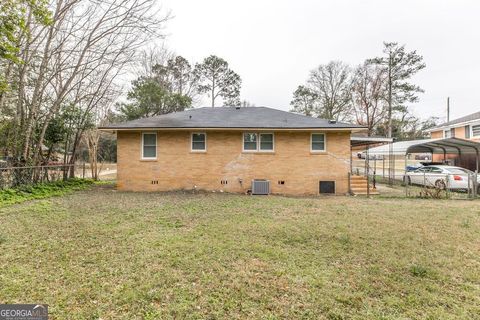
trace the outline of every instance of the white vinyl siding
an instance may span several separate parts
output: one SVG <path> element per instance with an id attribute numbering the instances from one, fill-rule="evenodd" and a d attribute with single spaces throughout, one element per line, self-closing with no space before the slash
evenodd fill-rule
<path id="1" fill-rule="evenodd" d="M 475 125 L 471 126 L 472 137 L 476 137 L 480 136 L 480 125 Z"/>

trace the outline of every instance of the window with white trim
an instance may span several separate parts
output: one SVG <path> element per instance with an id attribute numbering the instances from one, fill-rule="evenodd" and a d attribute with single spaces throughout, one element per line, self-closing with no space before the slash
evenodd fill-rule
<path id="1" fill-rule="evenodd" d="M 448 128 L 448 130 L 444 130 L 444 138 L 450 138 L 451 136 L 451 132 Z"/>
<path id="2" fill-rule="evenodd" d="M 314 152 L 322 152 L 326 150 L 325 146 L 326 144 L 325 134 L 323 133 L 312 133 L 311 136 L 311 151 Z"/>
<path id="3" fill-rule="evenodd" d="M 252 152 L 270 152 L 274 151 L 274 133 L 265 133 L 245 132 L 243 135 L 243 151 Z"/>
<path id="4" fill-rule="evenodd" d="M 191 138 L 191 150 L 194 151 L 206 151 L 206 133 L 192 133 Z"/>
<path id="5" fill-rule="evenodd" d="M 243 150 L 246 151 L 256 151 L 257 149 L 257 134 L 255 133 L 244 133 L 243 136 Z"/>
<path id="6" fill-rule="evenodd" d="M 274 140 L 273 133 L 261 133 L 259 134 L 260 138 L 260 151 L 273 151 L 274 149 Z"/>
<path id="7" fill-rule="evenodd" d="M 142 159 L 156 159 L 157 155 L 157 149 L 156 151 L 157 143 L 157 134 L 155 133 L 143 133 L 142 136 Z"/>
<path id="8" fill-rule="evenodd" d="M 471 127 L 472 133 L 472 137 L 476 137 L 480 136 L 480 125 L 474 125 L 472 126 Z"/>

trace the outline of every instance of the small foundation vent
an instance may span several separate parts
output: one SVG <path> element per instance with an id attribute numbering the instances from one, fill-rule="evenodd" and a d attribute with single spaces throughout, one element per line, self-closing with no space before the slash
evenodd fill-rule
<path id="1" fill-rule="evenodd" d="M 256 179 L 252 180 L 252 194 L 255 195 L 268 195 L 270 192 L 270 181 L 268 180 L 267 180 Z"/>

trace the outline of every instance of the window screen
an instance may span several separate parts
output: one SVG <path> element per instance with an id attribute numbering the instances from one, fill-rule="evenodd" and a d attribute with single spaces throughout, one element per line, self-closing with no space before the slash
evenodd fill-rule
<path id="1" fill-rule="evenodd" d="M 243 149 L 246 150 L 257 150 L 257 134 L 255 133 L 244 133 L 244 144 Z"/>
<path id="2" fill-rule="evenodd" d="M 206 149 L 206 134 L 204 133 L 192 133 L 192 150 L 201 151 L 205 151 Z"/>
<path id="3" fill-rule="evenodd" d="M 321 133 L 313 133 L 311 137 L 311 150 L 314 151 L 325 151 L 325 134 Z"/>
<path id="4" fill-rule="evenodd" d="M 466 139 L 470 138 L 470 126 L 468 125 L 466 125 L 464 131 L 465 129 L 465 137 Z"/>
<path id="5" fill-rule="evenodd" d="M 264 133 L 260 134 L 260 150 L 268 151 L 272 151 L 273 149 L 273 134 L 269 133 Z"/>
<path id="6" fill-rule="evenodd" d="M 143 136 L 143 143 L 142 158 L 156 158 L 156 143 L 157 137 L 155 133 L 144 133 Z"/>

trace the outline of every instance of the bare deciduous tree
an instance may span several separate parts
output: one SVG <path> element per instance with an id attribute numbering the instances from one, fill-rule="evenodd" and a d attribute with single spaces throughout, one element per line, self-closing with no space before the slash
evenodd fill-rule
<path id="1" fill-rule="evenodd" d="M 69 106 L 77 109 L 76 133 L 72 143 L 74 151 L 81 138 L 89 113 L 94 112 L 98 104 L 108 105 L 118 94 L 120 87 L 118 76 L 122 74 L 137 61 L 138 52 L 151 40 L 162 37 L 161 31 L 164 23 L 169 19 L 168 13 L 164 14 L 156 7 L 156 0 L 54 0 L 51 5 L 53 22 L 49 25 L 40 25 L 31 20 L 27 20 L 26 25 L 29 37 L 21 37 L 20 52 L 23 63 L 7 67 L 14 90 L 0 100 L 2 110 L 14 108 L 15 135 L 18 142 L 12 153 L 36 164 L 42 161 L 42 149 L 46 131 L 52 119 L 62 113 L 63 109 Z"/>
<path id="2" fill-rule="evenodd" d="M 326 119 L 343 120 L 349 120 L 352 118 L 351 105 L 351 71 L 348 65 L 339 61 L 331 61 L 329 64 L 321 65 L 311 71 L 306 85 L 298 87 L 294 94 L 294 98 L 291 103 L 295 111 L 304 113 L 308 115 Z"/>
<path id="3" fill-rule="evenodd" d="M 384 121 L 387 113 L 387 108 L 385 102 L 385 89 L 386 73 L 384 69 L 372 64 L 365 62 L 364 64 L 358 67 L 355 71 L 352 88 L 352 100 L 355 114 L 356 122 L 367 127 L 369 137 L 373 134 L 376 127 Z"/>

